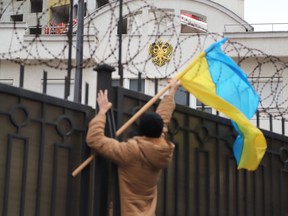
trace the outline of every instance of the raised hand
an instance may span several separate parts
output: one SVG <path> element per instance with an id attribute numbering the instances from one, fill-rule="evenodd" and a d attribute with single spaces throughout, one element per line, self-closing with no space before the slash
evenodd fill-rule
<path id="1" fill-rule="evenodd" d="M 171 79 L 167 81 L 169 82 L 167 83 L 172 83 L 172 84 L 169 90 L 169 94 L 171 95 L 175 95 L 175 93 L 176 93 L 178 88 L 180 85 L 180 80 Z"/>
<path id="2" fill-rule="evenodd" d="M 110 101 L 109 103 L 108 96 L 108 91 L 105 89 L 104 91 L 102 90 L 99 91 L 97 95 L 97 101 L 99 108 L 99 113 L 107 114 L 105 113 L 112 107 L 112 103 Z"/>

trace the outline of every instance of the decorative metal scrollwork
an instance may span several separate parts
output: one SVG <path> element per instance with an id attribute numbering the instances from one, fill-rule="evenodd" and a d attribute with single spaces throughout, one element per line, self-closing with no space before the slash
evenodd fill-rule
<path id="1" fill-rule="evenodd" d="M 62 115 L 58 117 L 56 123 L 57 123 L 56 126 L 57 131 L 59 135 L 63 137 L 68 136 L 72 133 L 74 129 L 73 126 L 71 119 L 68 116 Z"/>
<path id="2" fill-rule="evenodd" d="M 196 131 L 196 137 L 198 141 L 199 141 L 201 145 L 200 146 L 209 141 L 210 137 L 210 133 L 208 128 L 207 127 L 207 126 L 201 124 L 197 126 Z"/>
<path id="3" fill-rule="evenodd" d="M 156 65 L 161 67 L 162 66 L 167 62 L 171 61 L 170 60 L 170 57 L 173 51 L 173 49 L 172 45 L 167 42 L 163 42 L 160 40 L 153 43 L 149 46 L 149 54 L 152 58 L 152 62 Z"/>
<path id="4" fill-rule="evenodd" d="M 280 160 L 284 163 L 288 163 L 288 151 L 287 147 L 281 147 L 279 151 Z"/>
<path id="5" fill-rule="evenodd" d="M 28 112 L 25 106 L 21 104 L 16 104 L 15 107 L 14 105 L 10 111 L 10 119 L 13 125 L 19 128 L 26 126 L 29 122 L 30 121 L 30 117 Z"/>

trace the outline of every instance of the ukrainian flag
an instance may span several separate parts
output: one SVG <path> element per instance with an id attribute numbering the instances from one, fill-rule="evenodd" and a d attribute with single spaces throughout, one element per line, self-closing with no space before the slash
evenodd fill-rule
<path id="1" fill-rule="evenodd" d="M 249 119 L 254 116 L 259 104 L 259 97 L 249 82 L 247 76 L 235 62 L 222 51 L 221 46 L 228 38 L 224 38 L 224 39 L 212 45 L 203 52 L 185 69 L 176 76 L 176 80 L 181 80 L 181 85 L 203 103 L 208 106 L 210 106 L 218 111 L 223 113 L 231 119 L 233 125 L 238 133 L 238 135 L 233 145 L 233 151 L 237 163 L 238 169 L 256 170 L 264 155 L 267 147 L 266 141 L 261 131 L 250 122 Z"/>

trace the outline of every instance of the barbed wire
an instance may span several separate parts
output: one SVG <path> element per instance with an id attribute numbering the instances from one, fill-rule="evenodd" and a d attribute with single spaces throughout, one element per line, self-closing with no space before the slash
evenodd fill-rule
<path id="1" fill-rule="evenodd" d="M 140 75 L 144 79 L 165 79 L 173 76 L 190 61 L 196 57 L 206 47 L 224 36 L 214 32 L 210 32 L 205 28 L 197 23 L 199 21 L 205 24 L 205 20 L 201 20 L 200 16 L 196 18 L 196 24 L 192 22 L 183 23 L 183 18 L 169 10 L 158 8 L 145 1 L 136 1 L 128 0 L 123 3 L 123 12 L 124 28 L 122 44 L 123 53 L 121 61 L 123 66 L 124 74 Z M 35 14 L 34 27 L 37 31 L 30 40 L 24 41 L 23 36 L 19 34 L 16 20 L 13 26 L 13 38 L 7 50 L 2 50 L 0 54 L 1 60 L 10 61 L 14 63 L 32 66 L 41 66 L 61 70 L 67 70 L 67 60 L 69 44 L 69 21 L 67 17 L 59 22 L 51 15 L 51 11 L 59 17 L 67 13 L 67 7 L 57 11 L 53 9 L 57 6 L 67 6 L 70 2 L 60 1 L 46 8 L 42 7 L 42 11 Z M 271 115 L 275 118 L 282 117 L 287 117 L 288 111 L 287 105 L 288 97 L 286 93 L 288 88 L 287 63 L 276 57 L 267 54 L 258 49 L 250 48 L 238 42 L 228 41 L 223 48 L 226 54 L 233 56 L 237 64 L 243 68 L 261 99 L 259 109 L 261 116 Z M 91 68 L 98 64 L 107 63 L 117 68 L 119 61 L 118 49 L 119 45 L 119 1 L 113 1 L 92 11 L 87 11 L 84 22 L 84 38 L 86 43 L 82 65 L 83 69 Z M 170 57 L 170 61 L 160 67 L 152 63 L 152 58 L 148 53 L 149 46 L 159 39 L 173 45 L 173 51 Z M 31 2 L 27 0 L 19 2 L 1 0 L 0 5 L 0 21 L 8 21 L 11 15 L 20 15 L 26 12 L 25 6 Z M 47 37 L 61 37 L 62 41 L 58 46 L 62 46 L 57 52 L 48 45 Z M 181 33 L 181 28 L 185 26 L 194 31 L 188 33 Z M 77 23 L 74 23 L 73 30 L 74 38 L 77 31 Z M 72 42 L 72 49 L 77 52 L 77 46 Z M 76 68 L 76 62 L 71 62 L 71 69 Z M 16 49 L 13 44 L 16 40 L 19 45 Z M 21 59 L 16 57 L 21 52 Z M 47 57 L 43 59 L 43 51 Z M 141 11 L 149 11 L 144 13 Z"/>

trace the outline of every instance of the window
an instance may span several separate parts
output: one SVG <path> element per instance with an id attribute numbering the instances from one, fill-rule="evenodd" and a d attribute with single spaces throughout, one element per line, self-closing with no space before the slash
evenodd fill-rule
<path id="1" fill-rule="evenodd" d="M 196 109 L 199 110 L 200 110 L 204 112 L 212 114 L 212 108 L 207 106 L 201 102 L 197 99 L 196 100 Z"/>
<path id="2" fill-rule="evenodd" d="M 51 21 L 52 21 L 57 25 L 61 23 L 68 23 L 69 21 L 69 4 L 65 5 L 63 5 L 56 7 L 52 7 L 51 10 Z"/>
<path id="3" fill-rule="evenodd" d="M 113 79 L 112 82 L 112 86 L 116 86 L 114 87 L 120 86 L 120 80 L 118 79 Z"/>
<path id="4" fill-rule="evenodd" d="M 49 95 L 60 98 L 65 98 L 65 80 L 63 79 L 48 79 L 47 82 L 47 95 Z M 68 100 L 73 101 L 74 97 L 74 82 L 71 82 L 70 85 L 70 94 L 68 98 Z"/>
<path id="5" fill-rule="evenodd" d="M 149 13 L 149 34 L 152 35 L 169 35 L 173 33 L 175 29 L 173 27 L 174 21 L 174 17 L 175 15 L 174 10 L 169 9 L 161 9 L 163 10 L 158 9 L 156 10 L 150 10 Z"/>
<path id="6" fill-rule="evenodd" d="M 78 4 L 75 4 L 73 7 L 73 18 L 76 19 L 77 19 L 78 15 Z M 88 3 L 84 2 L 84 16 L 88 15 L 87 14 L 87 4 Z M 70 5 L 67 5 L 66 3 L 66 7 L 68 7 L 68 11 L 69 11 Z"/>
<path id="7" fill-rule="evenodd" d="M 129 80 L 124 80 L 123 82 L 123 86 L 124 88 L 128 86 L 129 84 L 129 89 L 134 91 L 138 91 L 138 79 L 131 79 Z M 145 93 L 145 80 L 143 79 L 141 79 L 141 87 L 140 92 Z M 112 82 L 112 86 L 120 86 L 120 80 L 118 79 L 113 79 Z M 128 81 L 129 81 L 129 83 L 125 82 Z"/>
<path id="8" fill-rule="evenodd" d="M 131 13 L 127 18 L 127 16 L 122 19 L 122 23 L 121 28 L 120 30 L 119 21 L 118 24 L 118 28 L 117 32 L 119 35 L 121 30 L 122 34 L 137 35 L 141 35 L 142 33 L 142 12 L 138 12 L 131 15 Z"/>
<path id="9" fill-rule="evenodd" d="M 42 27 L 30 27 L 29 29 L 29 33 L 32 34 L 36 34 L 37 35 L 41 34 L 42 29 L 40 28 Z"/>
<path id="10" fill-rule="evenodd" d="M 206 32 L 207 30 L 207 24 L 206 17 L 202 15 L 195 13 L 194 13 L 187 11 L 181 11 L 181 33 L 197 33 Z"/>
<path id="11" fill-rule="evenodd" d="M 13 85 L 14 80 L 12 79 L 0 79 L 0 83 L 1 83 L 9 85 Z"/>
<path id="12" fill-rule="evenodd" d="M 12 21 L 16 22 L 17 21 L 23 21 L 23 14 L 18 14 L 16 15 L 12 15 L 10 16 L 11 20 Z"/>
<path id="13" fill-rule="evenodd" d="M 189 92 L 188 92 L 181 86 L 180 85 L 176 93 L 174 99 L 175 97 L 175 102 L 178 104 L 185 105 L 189 106 L 189 96 L 190 96 Z"/>
<path id="14" fill-rule="evenodd" d="M 78 9 L 78 5 L 74 5 L 73 10 L 73 17 L 76 18 L 77 18 Z"/>
<path id="15" fill-rule="evenodd" d="M 97 4 L 98 8 L 104 6 L 104 5 L 109 3 L 109 0 L 97 0 L 98 6 Z"/>
<path id="16" fill-rule="evenodd" d="M 128 33 L 127 26 L 127 18 L 123 18 L 122 20 L 122 24 L 120 29 L 120 22 L 118 22 L 118 27 L 117 32 L 118 36 L 121 32 L 121 34 L 127 34 Z"/>
<path id="17" fill-rule="evenodd" d="M 34 0 L 32 1 L 31 2 L 31 13 L 33 13 L 42 12 L 43 2 L 42 0 Z"/>
<path id="18" fill-rule="evenodd" d="M 139 80 L 137 79 L 131 79 L 130 82 L 130 89 L 134 91 L 138 91 L 138 87 L 139 83 L 138 84 Z M 140 80 L 141 84 L 140 83 L 141 87 L 140 92 L 145 93 L 145 81 L 146 80 L 142 79 Z"/>

